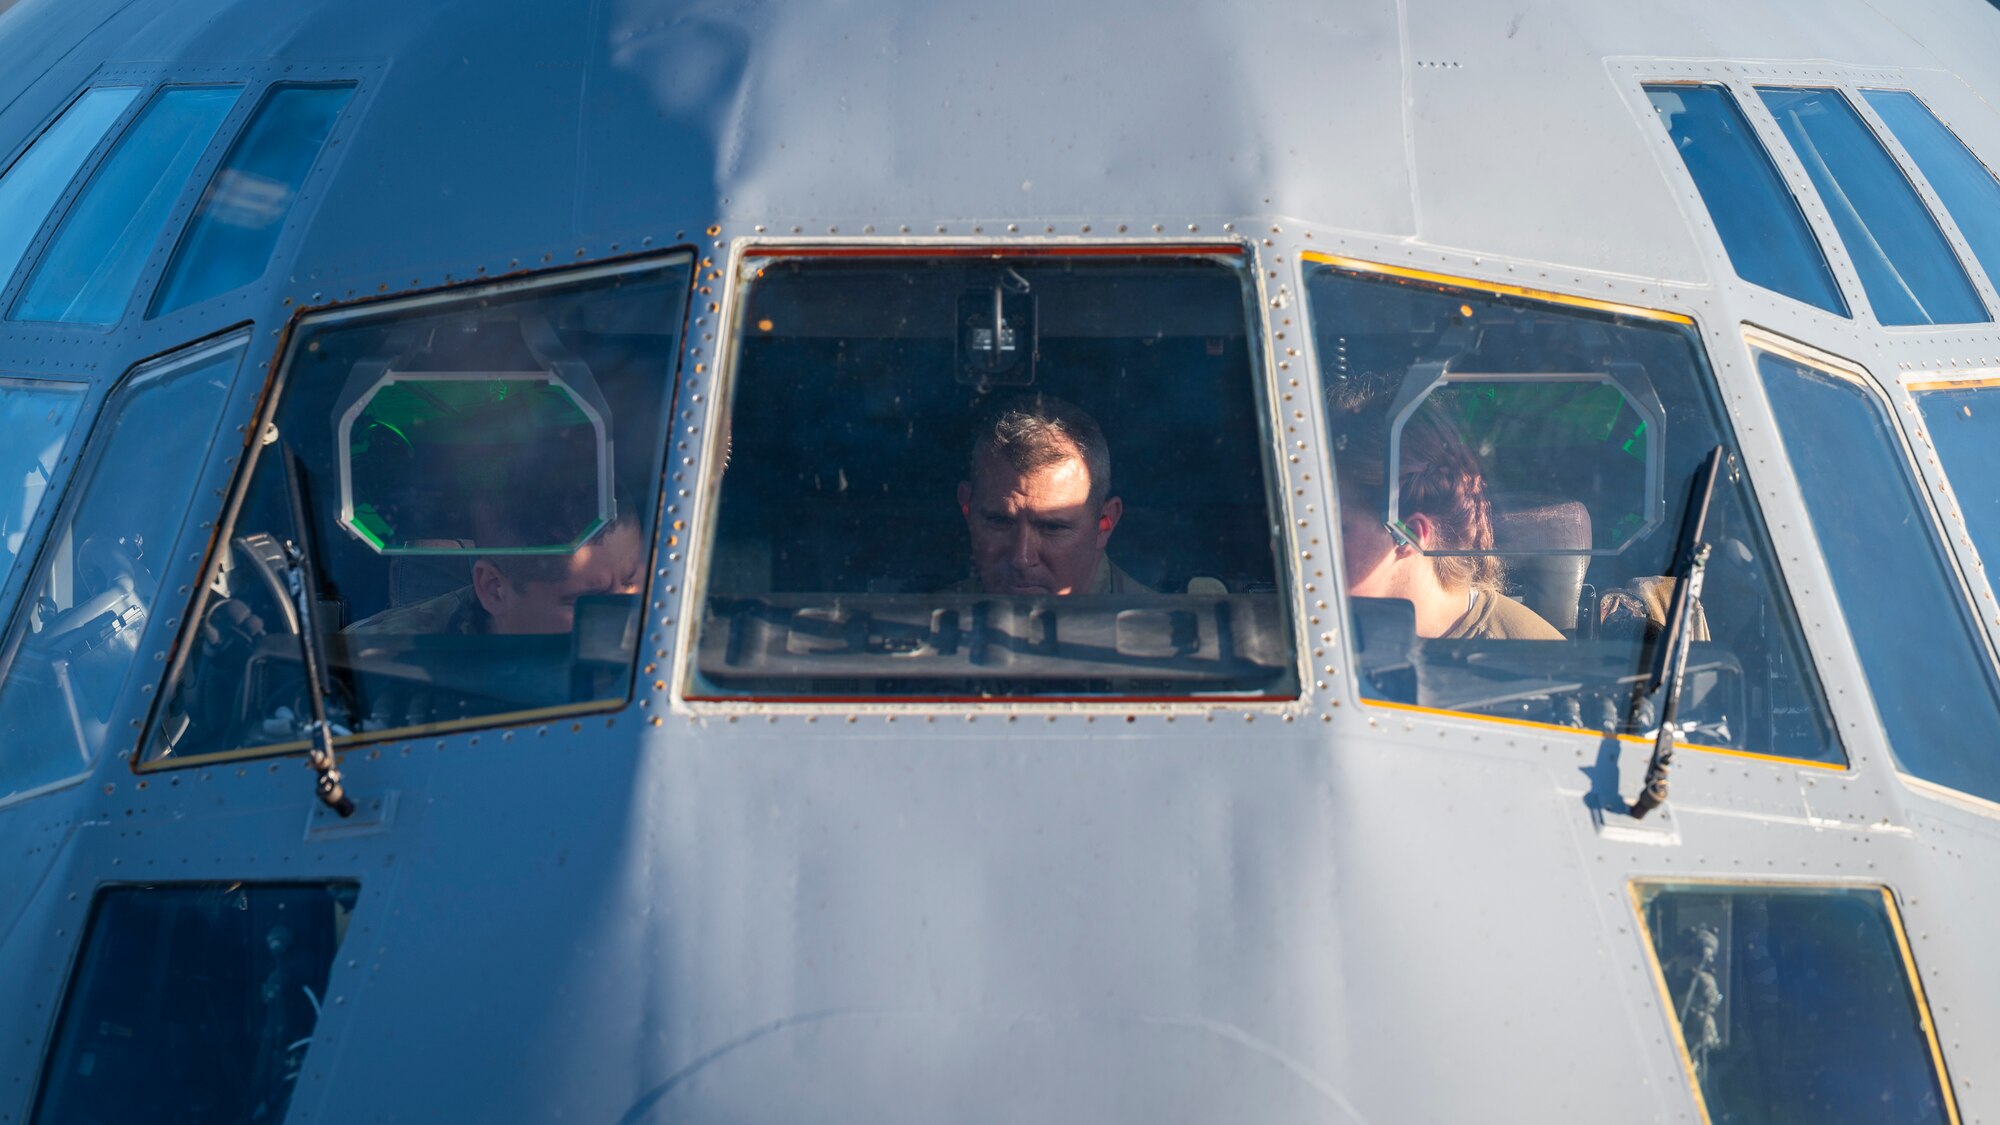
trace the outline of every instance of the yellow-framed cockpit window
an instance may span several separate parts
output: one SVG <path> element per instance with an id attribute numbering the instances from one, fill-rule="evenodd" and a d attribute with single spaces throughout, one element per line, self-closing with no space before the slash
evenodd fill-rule
<path id="1" fill-rule="evenodd" d="M 1310 261 L 1306 285 L 1327 408 L 1339 504 L 1343 567 L 1364 695 L 1369 701 L 1641 737 L 1659 722 L 1647 698 L 1664 638 L 1677 632 L 1691 641 L 1678 707 L 1684 744 L 1837 767 L 1845 760 L 1720 410 L 1696 331 L 1683 316 L 1323 258 Z M 1711 549 L 1697 571 L 1689 538 L 1698 522 Z"/>
<path id="2" fill-rule="evenodd" d="M 1883 886 L 1643 882 L 1631 886 L 1666 1015 L 1677 1031 L 1680 1053 L 1705 1120 L 1871 1125 L 1888 1121 L 1925 1125 L 1954 1125 L 1959 1119 L 1939 1045 L 1894 896 Z"/>

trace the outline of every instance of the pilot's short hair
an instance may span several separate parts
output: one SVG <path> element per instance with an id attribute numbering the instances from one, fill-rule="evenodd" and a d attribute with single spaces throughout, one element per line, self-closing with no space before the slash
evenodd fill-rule
<path id="1" fill-rule="evenodd" d="M 1111 461 L 1108 445 L 1096 420 L 1081 407 L 1051 395 L 1037 393 L 1011 397 L 985 413 L 975 428 L 969 454 L 968 479 L 976 479 L 981 455 L 990 450 L 1021 474 L 1030 473 L 1081 455 L 1089 477 L 1092 502 L 1101 502 L 1111 494 Z"/>

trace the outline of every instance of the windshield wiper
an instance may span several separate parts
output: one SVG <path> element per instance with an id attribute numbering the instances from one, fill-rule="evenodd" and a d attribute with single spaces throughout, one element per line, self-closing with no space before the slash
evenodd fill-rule
<path id="1" fill-rule="evenodd" d="M 352 816 L 356 805 L 345 793 L 335 756 L 327 713 L 328 684 L 325 678 L 329 663 L 313 603 L 318 586 L 314 550 L 304 500 L 304 485 L 292 448 L 286 443 L 279 448 L 285 478 L 292 537 L 283 545 L 287 584 L 297 614 L 311 716 L 305 732 L 309 740 L 308 762 L 317 775 L 316 791 L 320 800 L 342 818 Z"/>
<path id="2" fill-rule="evenodd" d="M 1658 728 L 1644 786 L 1629 811 L 1634 819 L 1642 818 L 1668 798 L 1668 772 L 1673 760 L 1677 712 L 1690 644 L 1689 621 L 1700 594 L 1711 549 L 1706 537 L 1706 524 L 1714 496 L 1714 486 L 1726 456 L 1725 448 L 1718 444 L 1691 481 L 1688 507 L 1673 566 L 1674 587 L 1655 657 L 1655 663 L 1648 691 L 1634 700 L 1634 715 L 1651 708 L 1658 717 Z"/>

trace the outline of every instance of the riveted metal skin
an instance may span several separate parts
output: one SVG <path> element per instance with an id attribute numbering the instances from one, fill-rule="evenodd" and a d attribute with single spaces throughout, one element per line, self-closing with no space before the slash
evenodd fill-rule
<path id="1" fill-rule="evenodd" d="M 185 187 L 116 325 L 0 323 L 0 374 L 85 382 L 84 434 L 122 375 L 146 360 L 243 333 L 248 343 L 217 443 L 200 464 L 157 466 L 200 485 L 108 749 L 87 773 L 0 806 L 0 1124 L 26 1121 L 94 892 L 104 885 L 161 881 L 358 880 L 361 892 L 288 1113 L 288 1121 L 1026 1120 L 1701 1121 L 1632 897 L 1633 883 L 1712 880 L 1883 886 L 1894 896 L 1963 1121 L 2000 1118 L 1979 1064 L 1999 1056 L 2000 808 L 1897 771 L 1754 367 L 1752 343 L 1796 345 L 1855 370 L 1892 406 L 1966 589 L 1996 645 L 2000 610 L 1911 397 L 1911 384 L 2000 378 L 2000 325 L 1884 328 L 1754 84 L 1910 89 L 1988 161 L 2000 158 L 2000 14 L 1973 0 L 1907 6 L 1750 0 L 1710 12 L 1568 1 L 1529 9 L 1441 0 L 1196 5 L 885 3 L 781 7 L 668 0 L 483 0 L 421 9 L 384 0 L 22 0 L 0 7 L 0 159 L 10 162 L 87 85 L 240 82 L 246 91 Z M 688 650 L 723 459 L 742 261 L 779 247 L 1032 250 L 1192 244 L 1245 254 L 1261 315 L 1255 369 L 1301 692 L 1255 703 L 762 704 L 688 699 Z M 637 668 L 628 700 L 607 710 L 376 741 L 341 753 L 354 819 L 324 813 L 302 754 L 135 769 L 149 714 L 299 316 L 317 310 L 685 250 L 694 255 Z M 1684 749 L 1669 803 L 1636 827 L 1601 812 L 1642 783 L 1644 744 L 1362 701 L 1346 628 L 1336 498 L 1305 278 L 1329 258 L 1566 302 L 1608 302 L 1692 320 L 1848 758 L 1844 768 Z M 259 280 L 156 318 L 144 313 L 202 185 L 271 83 L 356 84 Z M 1666 81 L 1727 84 L 1794 190 L 1854 314 L 1843 318 L 1740 282 L 1642 86 Z M 0 613 L 16 612 L 32 569 L 29 550 L 0 591 Z M 1945 226 L 1991 313 L 2000 293 Z M 75 484 L 80 440 L 54 469 L 52 499 Z M 33 263 L 78 185 L 35 234 Z M 39 546 L 57 502 L 25 529 Z"/>

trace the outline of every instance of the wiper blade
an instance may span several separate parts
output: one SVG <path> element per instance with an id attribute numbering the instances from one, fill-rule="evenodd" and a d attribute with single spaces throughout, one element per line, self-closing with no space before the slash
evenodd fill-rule
<path id="1" fill-rule="evenodd" d="M 1677 713 L 1690 645 L 1689 620 L 1700 593 L 1711 551 L 1706 526 L 1714 495 L 1715 482 L 1727 455 L 1723 446 L 1717 445 L 1691 481 L 1689 503 L 1673 567 L 1675 581 L 1648 691 L 1635 701 L 1634 714 L 1650 706 L 1658 716 L 1658 727 L 1644 785 L 1629 811 L 1634 819 L 1642 818 L 1668 798 L 1668 772 L 1673 760 Z"/>
<path id="2" fill-rule="evenodd" d="M 356 805 L 344 792 L 343 780 L 336 761 L 327 714 L 328 683 L 326 678 L 329 662 L 312 601 L 318 588 L 314 549 L 304 499 L 304 483 L 292 448 L 286 443 L 279 448 L 285 477 L 292 538 L 284 544 L 287 585 L 297 614 L 311 716 L 306 732 L 309 740 L 308 761 L 317 776 L 316 791 L 320 800 L 342 818 L 352 816 Z"/>

